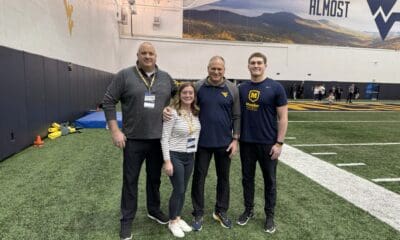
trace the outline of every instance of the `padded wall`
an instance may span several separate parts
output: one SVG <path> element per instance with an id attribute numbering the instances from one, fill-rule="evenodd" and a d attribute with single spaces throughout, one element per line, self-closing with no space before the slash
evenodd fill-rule
<path id="1" fill-rule="evenodd" d="M 46 136 L 49 125 L 53 122 L 59 122 L 72 121 L 82 116 L 86 111 L 96 108 L 113 76 L 113 74 L 61 61 L 0 46 L 0 80 L 2 92 L 0 96 L 0 108 L 2 112 L 0 120 L 0 161 L 32 144 L 36 135 Z"/>

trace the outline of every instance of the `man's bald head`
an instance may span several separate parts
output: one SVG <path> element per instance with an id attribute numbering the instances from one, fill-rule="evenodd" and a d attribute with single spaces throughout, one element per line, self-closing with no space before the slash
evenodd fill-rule
<path id="1" fill-rule="evenodd" d="M 152 49 L 154 52 L 155 54 L 155 49 L 152 43 L 148 42 L 144 42 L 140 44 L 138 50 L 137 54 L 138 52 L 138 54 L 144 49 Z"/>
<path id="2" fill-rule="evenodd" d="M 157 57 L 155 49 L 153 45 L 149 42 L 144 42 L 139 46 L 137 54 L 138 64 L 140 68 L 147 72 L 151 72 L 155 70 L 156 59 Z"/>

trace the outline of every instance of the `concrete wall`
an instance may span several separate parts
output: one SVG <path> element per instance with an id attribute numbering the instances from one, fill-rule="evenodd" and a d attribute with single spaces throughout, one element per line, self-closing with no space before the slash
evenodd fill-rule
<path id="1" fill-rule="evenodd" d="M 121 68 L 135 63 L 138 44 L 143 41 L 151 41 L 157 46 L 160 67 L 170 72 L 173 77 L 180 79 L 198 79 L 206 76 L 206 66 L 209 58 L 216 54 L 224 56 L 227 62 L 227 78 L 248 79 L 247 58 L 253 52 L 258 51 L 266 53 L 269 59 L 268 64 L 269 75 L 278 80 L 302 80 L 352 82 L 370 82 L 374 80 L 379 83 L 400 83 L 400 74 L 397 70 L 400 60 L 400 51 L 388 50 L 286 44 L 253 43 L 220 41 L 192 40 L 181 39 L 182 31 L 182 0 L 165 1 L 137 0 L 135 6 L 136 13 L 131 20 L 134 37 L 130 37 L 130 25 L 117 25 L 116 12 L 123 8 L 130 8 L 126 0 L 60 0 L 54 1 L 34 0 L 30 1 L 18 0 L 0 0 L 0 45 L 4 46 L 109 72 L 115 72 Z M 71 17 L 73 27 L 70 34 L 68 26 L 68 18 L 65 3 L 73 6 Z M 160 24 L 157 28 L 153 26 L 154 17 L 160 17 Z M 119 32 L 128 35 L 120 39 Z"/>
<path id="2" fill-rule="evenodd" d="M 116 4 L 114 0 L 30 0 L 0 0 L 0 45 L 15 49 L 20 50 L 93 68 L 105 71 L 112 72 L 119 67 L 119 59 L 118 55 L 119 41 L 118 24 L 116 20 Z M 73 7 L 70 20 L 67 15 L 65 4 Z M 68 25 L 69 20 L 73 21 L 73 26 L 70 34 Z"/>
<path id="3" fill-rule="evenodd" d="M 210 57 L 214 55 L 222 55 L 226 61 L 226 77 L 237 79 L 245 79 L 249 78 L 247 67 L 247 59 L 250 54 L 257 51 L 265 53 L 268 58 L 268 74 L 276 80 L 309 80 L 327 82 L 333 81 L 344 82 L 370 82 L 374 80 L 379 83 L 400 83 L 400 74 L 398 70 L 400 61 L 400 52 L 392 50 L 370 49 L 321 46 L 286 44 L 251 43 L 239 42 L 193 40 L 158 38 L 136 37 L 134 38 L 126 38 L 121 40 L 121 49 L 125 49 L 120 53 L 121 67 L 132 65 L 136 60 L 136 53 L 138 45 L 143 41 L 150 41 L 156 46 L 158 53 L 158 63 L 160 67 L 168 71 L 176 79 L 198 79 L 206 76 L 206 66 Z"/>

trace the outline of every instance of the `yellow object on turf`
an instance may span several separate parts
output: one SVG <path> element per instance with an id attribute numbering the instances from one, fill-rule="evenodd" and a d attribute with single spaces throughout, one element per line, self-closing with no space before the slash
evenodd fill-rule
<path id="1" fill-rule="evenodd" d="M 60 126 L 59 124 L 54 122 L 54 124 L 53 122 L 51 126 L 54 128 L 58 128 L 59 130 Z"/>
<path id="2" fill-rule="evenodd" d="M 51 133 L 58 131 L 59 131 L 59 128 L 56 128 L 52 127 L 48 129 L 48 132 Z"/>
<path id="3" fill-rule="evenodd" d="M 57 132 L 53 132 L 49 134 L 48 133 L 48 138 L 52 139 L 52 140 L 61 136 L 62 135 L 61 131 L 55 131 Z"/>
<path id="4" fill-rule="evenodd" d="M 70 127 L 68 127 L 69 131 L 69 133 L 75 133 L 76 132 L 76 128 Z"/>

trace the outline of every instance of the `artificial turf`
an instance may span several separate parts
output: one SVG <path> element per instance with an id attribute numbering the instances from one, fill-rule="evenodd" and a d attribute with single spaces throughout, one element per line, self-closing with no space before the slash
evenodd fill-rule
<path id="1" fill-rule="evenodd" d="M 119 208 L 121 185 L 122 152 L 112 146 L 109 133 L 101 128 L 95 130 L 85 130 L 80 134 L 73 134 L 53 140 L 46 140 L 43 148 L 29 148 L 0 163 L 0 239 L 118 239 L 119 223 Z M 216 177 L 214 166 L 211 165 L 207 179 L 206 192 L 205 224 L 202 231 L 187 234 L 186 239 L 332 239 L 400 239 L 400 233 L 367 213 L 359 209 L 283 164 L 278 165 L 278 198 L 276 210 L 277 233 L 270 235 L 263 232 L 264 217 L 263 210 L 263 182 L 259 169 L 256 178 L 255 217 L 244 227 L 235 224 L 232 229 L 224 229 L 211 218 L 215 200 Z M 133 239 L 174 239 L 165 225 L 159 225 L 146 217 L 145 200 L 145 174 L 142 168 L 139 187 L 139 206 L 134 225 Z M 237 156 L 232 160 L 231 173 L 231 200 L 228 214 L 234 222 L 243 210 L 240 162 Z M 168 199 L 171 189 L 168 178 L 163 174 L 162 178 L 161 195 L 162 208 L 166 213 Z M 191 203 L 189 189 L 182 215 L 184 219 L 191 221 Z M 288 136 L 306 132 L 290 124 Z M 299 142 L 313 142 L 297 138 Z"/>

